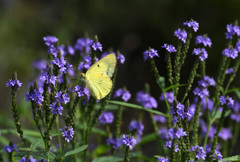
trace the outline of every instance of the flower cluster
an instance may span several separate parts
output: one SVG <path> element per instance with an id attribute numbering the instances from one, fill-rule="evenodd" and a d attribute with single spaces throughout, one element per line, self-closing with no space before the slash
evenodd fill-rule
<path id="1" fill-rule="evenodd" d="M 164 158 L 166 157 L 158 157 L 158 162 L 169 162 L 169 158 L 168 157 Z"/>
<path id="2" fill-rule="evenodd" d="M 234 72 L 234 68 L 228 68 L 225 73 L 228 74 L 230 74 Z"/>
<path id="3" fill-rule="evenodd" d="M 195 156 L 198 160 L 202 159 L 205 160 L 206 154 L 206 153 L 203 148 L 204 147 L 199 146 L 195 145 L 197 146 L 193 146 L 188 150 L 191 151 L 195 152 L 196 156 Z"/>
<path id="4" fill-rule="evenodd" d="M 211 86 L 215 86 L 215 81 L 214 79 L 209 77 L 210 76 L 205 76 L 203 79 L 198 82 L 198 84 L 199 86 L 195 88 L 193 92 L 195 96 L 196 95 L 200 97 L 201 98 L 205 98 L 203 97 L 209 96 L 209 90 L 208 92 L 207 87 Z"/>
<path id="5" fill-rule="evenodd" d="M 152 49 L 154 48 L 150 48 L 144 52 L 143 55 L 145 61 L 149 58 L 153 58 L 155 56 L 159 57 L 158 53 L 157 52 L 159 51 Z"/>
<path id="6" fill-rule="evenodd" d="M 164 48 L 170 53 L 172 53 L 177 51 L 174 46 L 170 44 L 171 45 L 169 45 L 165 43 L 164 46 L 161 47 Z"/>
<path id="7" fill-rule="evenodd" d="M 129 126 L 129 131 L 137 132 L 135 133 L 138 135 L 142 135 L 142 134 L 144 128 L 144 124 L 143 126 L 142 122 L 135 121 L 131 121 L 131 122 Z"/>
<path id="8" fill-rule="evenodd" d="M 77 85 L 78 86 L 75 86 L 73 90 L 72 91 L 72 92 L 76 92 L 79 98 L 80 97 L 87 96 L 88 100 L 90 97 L 90 93 L 88 89 L 86 88 L 81 87 Z"/>
<path id="9" fill-rule="evenodd" d="M 109 137 L 111 138 L 107 139 L 107 145 L 110 145 L 112 148 L 117 149 L 122 145 L 121 140 L 119 138 L 115 137 Z"/>
<path id="10" fill-rule="evenodd" d="M 99 123 L 104 125 L 107 124 L 111 124 L 113 122 L 114 118 L 113 114 L 110 112 L 105 112 L 101 114 L 98 118 Z"/>
<path id="11" fill-rule="evenodd" d="M 161 94 L 160 99 L 162 101 L 164 101 L 164 95 L 165 95 L 166 100 L 170 103 L 173 103 L 174 99 L 174 94 L 171 90 L 171 92 L 167 92 L 166 91 L 163 96 L 163 93 Z"/>
<path id="12" fill-rule="evenodd" d="M 14 151 L 18 151 L 17 146 L 15 144 L 12 144 L 4 146 L 4 150 L 3 148 L 4 152 L 6 152 L 10 153 Z"/>
<path id="13" fill-rule="evenodd" d="M 32 92 L 31 90 L 27 93 L 25 95 L 25 99 L 28 103 L 28 101 L 33 101 L 37 104 L 42 105 L 42 103 L 44 100 L 43 96 L 42 95 L 43 91 L 39 88 L 34 88 L 34 89 Z"/>
<path id="14" fill-rule="evenodd" d="M 72 127 L 65 127 L 67 126 L 63 127 L 64 128 L 60 129 L 62 132 L 63 138 L 64 136 L 65 141 L 69 142 L 73 139 L 74 131 Z"/>
<path id="15" fill-rule="evenodd" d="M 235 35 L 240 36 L 240 27 L 236 25 L 230 24 L 228 24 L 227 27 L 227 32 L 225 33 L 226 35 L 226 39 L 232 39 L 233 35 Z"/>
<path id="16" fill-rule="evenodd" d="M 214 160 L 222 160 L 222 156 L 223 157 L 220 151 L 219 150 L 215 150 L 214 154 L 209 156 L 212 157 L 213 157 Z"/>
<path id="17" fill-rule="evenodd" d="M 11 87 L 13 89 L 17 89 L 22 86 L 22 83 L 18 80 L 9 79 L 9 81 L 7 81 L 6 86 L 7 87 Z"/>
<path id="18" fill-rule="evenodd" d="M 206 47 L 207 46 L 211 47 L 212 43 L 210 38 L 206 35 L 198 35 L 196 38 L 196 42 L 195 40 L 196 46 L 197 44 L 201 44 L 201 43 Z"/>
<path id="19" fill-rule="evenodd" d="M 177 30 L 175 30 L 174 35 L 175 36 L 184 43 L 186 43 L 187 33 L 185 30 L 181 30 L 180 28 Z"/>
<path id="20" fill-rule="evenodd" d="M 227 56 L 229 58 L 235 59 L 238 55 L 238 51 L 236 49 L 228 47 L 229 48 L 225 48 L 222 52 L 222 55 Z"/>
<path id="21" fill-rule="evenodd" d="M 131 95 L 129 91 L 122 88 L 121 88 L 117 90 L 116 91 L 114 95 L 115 98 L 120 97 L 126 102 L 131 98 Z"/>
<path id="22" fill-rule="evenodd" d="M 192 27 L 195 33 L 196 32 L 197 32 L 199 28 L 199 23 L 197 21 L 192 20 L 188 21 L 187 21 L 182 24 L 189 27 L 189 28 Z"/>
<path id="23" fill-rule="evenodd" d="M 178 122 L 179 118 L 180 119 L 188 118 L 193 116 L 195 111 L 194 110 L 185 108 L 184 104 L 183 106 L 179 101 L 175 106 L 174 103 L 171 107 L 170 114 L 171 112 L 172 117 L 172 121 L 174 124 Z"/>
<path id="24" fill-rule="evenodd" d="M 193 55 L 197 55 L 198 56 L 199 54 L 199 59 L 202 61 L 206 60 L 208 58 L 208 54 L 206 50 L 204 49 L 206 48 L 194 48 L 193 52 L 192 53 Z"/>
<path id="25" fill-rule="evenodd" d="M 31 156 L 27 157 L 29 156 L 25 157 L 22 157 L 19 162 L 36 162 L 36 160 Z"/>
<path id="26" fill-rule="evenodd" d="M 234 104 L 234 101 L 231 97 L 227 96 L 229 97 L 221 96 L 220 95 L 219 101 L 222 106 L 226 104 L 229 108 L 232 108 Z"/>
<path id="27" fill-rule="evenodd" d="M 134 145 L 138 144 L 137 143 L 137 141 L 133 136 L 125 135 L 125 133 L 121 139 L 122 143 L 128 147 L 129 147 L 130 150 L 132 150 Z"/>
<path id="28" fill-rule="evenodd" d="M 136 101 L 142 105 L 144 107 L 152 109 L 153 108 L 157 108 L 158 105 L 157 102 L 154 97 L 152 97 L 147 93 L 143 93 L 145 92 L 142 91 L 138 92 L 136 97 Z"/>

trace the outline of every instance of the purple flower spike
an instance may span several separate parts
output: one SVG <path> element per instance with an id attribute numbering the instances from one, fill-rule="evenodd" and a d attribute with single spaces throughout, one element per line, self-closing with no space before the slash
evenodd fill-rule
<path id="1" fill-rule="evenodd" d="M 132 150 L 134 145 L 138 144 L 137 143 L 137 141 L 133 136 L 131 137 L 127 135 L 123 135 L 122 139 L 121 139 L 123 143 L 124 144 L 130 148 L 130 150 Z"/>
<path id="2" fill-rule="evenodd" d="M 153 58 L 155 56 L 159 57 L 159 56 L 157 52 L 159 51 L 152 49 L 154 48 L 149 48 L 149 50 L 147 50 L 143 53 L 144 61 L 145 61 L 149 58 Z"/>
<path id="3" fill-rule="evenodd" d="M 44 40 L 46 45 L 49 46 L 55 45 L 58 41 L 58 40 L 59 39 L 54 36 L 45 36 L 47 37 L 43 37 L 43 41 Z"/>
<path id="4" fill-rule="evenodd" d="M 50 108 L 53 115 L 55 114 L 59 114 L 62 115 L 63 107 L 58 103 L 60 102 L 55 102 L 51 104 L 50 104 L 49 108 Z"/>
<path id="5" fill-rule="evenodd" d="M 177 51 L 174 46 L 170 44 L 171 45 L 169 45 L 165 43 L 164 46 L 161 47 L 164 48 L 170 53 L 172 53 Z"/>
<path id="6" fill-rule="evenodd" d="M 113 114 L 110 112 L 105 112 L 101 114 L 98 119 L 99 123 L 104 125 L 107 124 L 111 124 L 113 122 L 114 118 Z"/>
<path id="7" fill-rule="evenodd" d="M 18 151 L 16 148 L 18 147 L 14 144 L 12 144 L 4 146 L 4 150 L 3 148 L 4 152 L 6 152 L 10 153 L 14 151 Z"/>
<path id="8" fill-rule="evenodd" d="M 197 31 L 199 28 L 199 23 L 193 20 L 189 20 L 191 21 L 187 21 L 182 24 L 189 27 L 189 28 L 192 27 L 194 31 L 194 32 L 198 32 Z"/>
<path id="9" fill-rule="evenodd" d="M 131 121 L 130 125 L 129 126 L 129 131 L 134 131 L 137 133 L 135 134 L 142 135 L 143 130 L 144 128 L 144 124 L 143 126 L 142 122 L 135 121 Z"/>
<path id="10" fill-rule="evenodd" d="M 92 48 L 96 51 L 98 48 L 102 53 L 102 44 L 100 42 L 96 42 L 92 41 Z"/>
<path id="11" fill-rule="evenodd" d="M 156 100 L 154 100 L 156 99 L 152 97 L 147 93 L 143 93 L 145 92 L 141 91 L 137 93 L 136 101 L 142 105 L 143 106 L 147 108 L 153 109 L 151 108 L 157 108 L 158 105 Z"/>
<path id="12" fill-rule="evenodd" d="M 206 47 L 207 46 L 211 47 L 212 43 L 210 38 L 205 35 L 200 35 L 196 37 L 196 45 L 201 43 Z"/>
<path id="13" fill-rule="evenodd" d="M 64 138 L 67 142 L 69 142 L 73 139 L 74 131 L 72 127 L 65 127 L 67 126 L 63 127 L 64 128 L 58 130 L 64 131 L 62 133 L 62 134 Z"/>
<path id="14" fill-rule="evenodd" d="M 169 158 L 168 157 L 164 158 L 166 157 L 158 157 L 158 162 L 169 162 Z"/>
<path id="15" fill-rule="evenodd" d="M 228 57 L 229 58 L 235 59 L 238 55 L 238 51 L 235 49 L 233 49 L 229 47 L 227 48 L 225 48 L 222 52 L 223 55 Z"/>
<path id="16" fill-rule="evenodd" d="M 122 145 L 121 140 L 120 139 L 116 137 L 114 138 L 115 137 L 110 137 L 107 141 L 107 145 L 110 145 L 112 148 L 117 149 Z"/>
<path id="17" fill-rule="evenodd" d="M 121 62 L 119 63 L 124 64 L 125 60 L 125 56 L 123 54 L 119 54 L 117 57 L 117 59 Z"/>
<path id="18" fill-rule="evenodd" d="M 206 48 L 194 48 L 193 52 L 191 53 L 195 55 L 199 55 L 199 59 L 202 61 L 206 60 L 208 58 L 208 54 L 206 50 L 204 49 Z"/>
<path id="19" fill-rule="evenodd" d="M 123 90 L 125 89 L 121 88 L 117 90 L 114 95 L 115 99 L 117 97 L 122 97 L 122 98 L 126 103 L 131 97 L 131 95 L 129 91 L 127 90 Z"/>
<path id="20" fill-rule="evenodd" d="M 191 151 L 192 151 L 196 153 L 196 156 L 195 156 L 198 160 L 201 159 L 205 160 L 206 154 L 206 153 L 203 148 L 203 147 L 198 146 L 196 145 L 197 146 L 193 146 L 188 150 Z"/>
<path id="21" fill-rule="evenodd" d="M 77 85 L 78 86 L 75 86 L 73 90 L 72 91 L 72 92 L 76 92 L 79 98 L 80 97 L 87 96 L 88 100 L 90 97 L 90 93 L 88 89 L 86 88 L 81 87 Z"/>
<path id="22" fill-rule="evenodd" d="M 182 41 L 184 43 L 186 43 L 187 33 L 185 30 L 181 30 L 180 28 L 177 30 L 176 31 L 175 29 L 174 36 L 178 37 L 178 39 Z"/>

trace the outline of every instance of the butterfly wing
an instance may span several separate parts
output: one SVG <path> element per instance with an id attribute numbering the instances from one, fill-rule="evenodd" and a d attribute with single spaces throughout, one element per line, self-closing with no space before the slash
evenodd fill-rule
<path id="1" fill-rule="evenodd" d="M 106 75 L 111 78 L 115 70 L 117 60 L 115 54 L 110 54 L 101 59 L 90 67 L 86 73 L 86 77 L 87 76 L 93 73 L 102 73 Z"/>
<path id="2" fill-rule="evenodd" d="M 91 73 L 88 75 L 86 75 L 86 85 L 90 92 L 95 98 L 99 100 L 105 97 L 111 90 L 112 86 L 112 82 L 110 78 L 106 75 L 102 73 L 97 73 L 93 72 L 95 73 Z"/>

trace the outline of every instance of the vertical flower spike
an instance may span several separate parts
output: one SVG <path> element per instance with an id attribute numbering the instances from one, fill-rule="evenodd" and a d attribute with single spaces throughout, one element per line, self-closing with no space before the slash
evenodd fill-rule
<path id="1" fill-rule="evenodd" d="M 131 121 L 131 122 L 129 126 L 129 131 L 137 132 L 136 133 L 136 135 L 142 135 L 144 127 L 144 124 L 143 126 L 142 122 L 135 121 Z"/>
<path id="2" fill-rule="evenodd" d="M 110 112 L 104 112 L 103 114 L 102 112 L 102 116 L 101 114 L 98 119 L 99 123 L 104 125 L 107 124 L 111 124 L 113 122 L 114 118 L 113 114 Z"/>
<path id="3" fill-rule="evenodd" d="M 88 38 L 79 38 L 76 43 L 74 48 L 76 48 L 74 49 L 80 51 L 80 55 L 82 56 L 87 55 L 89 54 L 91 50 L 91 46 L 92 40 Z"/>
<path id="4" fill-rule="evenodd" d="M 184 43 L 186 43 L 187 36 L 187 32 L 185 30 L 181 30 L 180 28 L 177 30 L 175 30 L 174 35 L 175 36 Z"/>
<path id="5" fill-rule="evenodd" d="M 165 43 L 162 47 L 163 48 L 164 48 L 170 53 L 172 53 L 177 51 L 175 47 L 172 45 L 171 44 L 169 45 Z"/>
<path id="6" fill-rule="evenodd" d="M 187 21 L 182 24 L 190 28 L 192 27 L 195 33 L 196 32 L 197 32 L 199 28 L 199 23 L 197 21 L 192 20 L 188 21 Z"/>
<path id="7" fill-rule="evenodd" d="M 122 139 L 121 139 L 124 145 L 125 145 L 131 149 L 129 150 L 132 150 L 135 144 L 136 145 L 137 144 L 137 140 L 132 136 L 127 135 L 123 135 Z"/>
<path id="8" fill-rule="evenodd" d="M 7 152 L 10 153 L 14 151 L 18 151 L 17 146 L 14 144 L 10 143 L 9 145 L 5 145 L 3 149 L 5 151 L 3 152 Z"/>
<path id="9" fill-rule="evenodd" d="M 168 157 L 164 158 L 166 157 L 158 157 L 158 162 L 169 162 L 169 158 Z"/>
<path id="10" fill-rule="evenodd" d="M 196 46 L 197 44 L 201 44 L 201 43 L 206 47 L 207 46 L 211 47 L 212 43 L 210 38 L 206 35 L 198 35 L 196 38 L 196 42 L 195 40 Z"/>
<path id="11" fill-rule="evenodd" d="M 74 131 L 72 127 L 66 127 L 66 126 L 61 129 L 59 130 L 62 131 L 62 135 L 63 135 L 65 141 L 69 142 L 73 139 Z"/>
<path id="12" fill-rule="evenodd" d="M 156 57 L 160 57 L 159 56 L 157 52 L 159 51 L 153 49 L 153 48 L 148 47 L 150 48 L 143 53 L 144 61 L 145 61 L 150 58 L 152 58 L 156 56 Z"/>
<path id="13" fill-rule="evenodd" d="M 195 159 L 196 157 L 198 160 L 203 159 L 201 160 L 205 160 L 206 154 L 206 153 L 203 148 L 203 147 L 198 146 L 196 145 L 197 146 L 192 146 L 189 151 L 192 151 L 196 153 Z"/>
<path id="14" fill-rule="evenodd" d="M 232 39 L 233 38 L 233 34 L 234 35 L 240 36 L 240 27 L 238 25 L 228 24 L 227 27 L 227 32 L 225 33 L 226 37 L 226 39 Z"/>

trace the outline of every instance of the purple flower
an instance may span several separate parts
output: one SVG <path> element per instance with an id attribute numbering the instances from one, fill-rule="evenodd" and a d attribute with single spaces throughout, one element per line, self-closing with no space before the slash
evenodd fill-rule
<path id="1" fill-rule="evenodd" d="M 53 115 L 55 114 L 59 114 L 62 115 L 63 107 L 58 103 L 60 102 L 52 102 L 54 103 L 50 104 L 49 108 L 50 108 Z"/>
<path id="2" fill-rule="evenodd" d="M 123 54 L 119 54 L 117 57 L 117 58 L 120 62 L 122 65 L 125 61 L 125 56 Z"/>
<path id="3" fill-rule="evenodd" d="M 168 131 L 168 135 L 170 140 L 172 140 L 176 138 L 178 139 L 182 137 L 187 135 L 185 131 L 184 132 L 182 128 L 174 129 L 175 128 L 170 128 Z"/>
<path id="4" fill-rule="evenodd" d="M 83 57 L 83 59 L 81 63 L 79 64 L 78 69 L 79 71 L 83 71 L 83 69 L 89 69 L 91 67 L 92 63 L 92 61 L 91 56 L 85 56 L 87 57 Z"/>
<path id="5" fill-rule="evenodd" d="M 166 123 L 166 117 L 165 116 L 157 115 L 152 116 L 154 117 L 155 122 Z"/>
<path id="6" fill-rule="evenodd" d="M 195 41 L 196 45 L 201 43 L 206 47 L 207 46 L 211 47 L 212 43 L 210 38 L 208 37 L 206 36 L 208 35 L 200 35 L 196 37 L 196 43 Z"/>
<path id="7" fill-rule="evenodd" d="M 42 103 L 44 100 L 43 96 L 42 95 L 43 92 L 38 88 L 37 90 L 36 87 L 33 91 L 32 93 L 31 90 L 27 93 L 25 95 L 25 99 L 28 103 L 28 101 L 33 101 L 40 105 L 42 105 Z"/>
<path id="8" fill-rule="evenodd" d="M 17 89 L 22 86 L 22 83 L 18 80 L 8 79 L 10 80 L 6 82 L 6 87 L 12 87 L 10 88 L 14 89 L 12 88 Z"/>
<path id="9" fill-rule="evenodd" d="M 199 23 L 193 20 L 189 20 L 191 21 L 187 21 L 182 24 L 189 27 L 189 28 L 192 27 L 194 31 L 194 32 L 198 32 L 197 31 L 199 27 Z"/>
<path id="10" fill-rule="evenodd" d="M 158 162 L 169 162 L 169 158 L 168 157 L 164 158 L 166 157 L 158 157 Z"/>
<path id="11" fill-rule="evenodd" d="M 123 144 L 124 144 L 128 147 L 129 147 L 130 150 L 132 150 L 134 145 L 138 144 L 137 143 L 137 141 L 133 136 L 125 135 L 125 133 L 121 139 Z"/>
<path id="12" fill-rule="evenodd" d="M 230 118 L 233 120 L 234 120 L 239 123 L 240 121 L 240 114 L 231 114 Z"/>
<path id="13" fill-rule="evenodd" d="M 57 102 L 58 101 L 61 103 L 65 103 L 65 104 L 69 103 L 70 100 L 67 93 L 65 94 L 61 91 L 59 92 L 57 92 L 55 97 Z"/>
<path id="14" fill-rule="evenodd" d="M 26 156 L 28 157 L 23 157 L 18 161 L 21 162 L 36 162 L 36 161 L 31 155 L 30 157 Z"/>
<path id="15" fill-rule="evenodd" d="M 57 65 L 60 71 L 66 73 L 67 71 L 67 67 L 66 69 L 67 63 L 68 62 L 64 59 L 63 55 L 60 60 L 58 57 L 56 57 L 49 63 Z"/>
<path id="16" fill-rule="evenodd" d="M 170 148 L 172 147 L 172 140 L 167 140 L 169 141 L 166 141 L 165 147 Z M 175 152 L 178 152 L 179 148 L 178 149 L 178 144 L 176 142 L 174 145 L 175 148 L 174 149 Z"/>
<path id="17" fill-rule="evenodd" d="M 154 108 L 157 108 L 158 105 L 156 100 L 147 93 L 145 93 L 142 91 L 141 91 L 137 93 L 136 101 L 142 105 L 142 106 L 150 109 Z"/>
<path id="18" fill-rule="evenodd" d="M 165 43 L 164 46 L 161 47 L 164 48 L 170 53 L 175 52 L 177 51 L 174 46 L 170 44 L 171 45 L 169 45 Z"/>
<path id="19" fill-rule="evenodd" d="M 81 56 L 83 56 L 85 54 L 89 54 L 91 50 L 91 46 L 92 40 L 88 38 L 79 38 L 76 43 L 75 45 L 75 49 L 80 51 Z"/>
<path id="20" fill-rule="evenodd" d="M 205 76 L 202 80 L 198 81 L 198 85 L 201 86 L 205 88 L 209 86 L 215 86 L 215 80 L 214 79 L 209 77 L 210 76 Z"/>
<path id="21" fill-rule="evenodd" d="M 211 158 L 212 156 L 214 160 L 222 160 L 222 157 L 224 156 L 222 156 L 220 151 L 216 149 L 213 155 L 210 155 Z"/>
<path id="22" fill-rule="evenodd" d="M 39 70 L 43 70 L 46 69 L 47 65 L 47 61 L 45 60 L 36 60 L 32 63 L 32 67 Z"/>
<path id="23" fill-rule="evenodd" d="M 235 48 L 239 53 L 240 51 L 240 40 L 238 40 L 238 42 L 236 44 Z"/>
<path id="24" fill-rule="evenodd" d="M 231 24 L 227 24 L 227 32 L 225 33 L 226 35 L 226 39 L 232 39 L 232 36 L 236 34 L 238 37 L 240 34 L 240 30 L 239 26 Z"/>
<path id="25" fill-rule="evenodd" d="M 232 49 L 229 47 L 227 48 L 225 48 L 222 52 L 223 55 L 228 57 L 229 59 L 230 57 L 234 59 L 238 56 L 238 51 L 236 49 Z"/>
<path id="26" fill-rule="evenodd" d="M 44 40 L 46 45 L 48 46 L 52 46 L 56 44 L 58 42 L 58 38 L 57 38 L 54 36 L 45 36 L 47 37 L 43 37 L 43 41 Z"/>
<path id="27" fill-rule="evenodd" d="M 111 124 L 113 122 L 114 118 L 113 114 L 110 112 L 105 112 L 101 114 L 98 118 L 99 123 L 104 125 L 107 124 Z"/>
<path id="28" fill-rule="evenodd" d="M 195 159 L 196 157 L 198 160 L 201 159 L 205 160 L 206 154 L 206 153 L 203 148 L 203 147 L 198 146 L 196 145 L 197 146 L 193 146 L 188 150 L 191 151 L 192 151 L 196 153 Z"/>
<path id="29" fill-rule="evenodd" d="M 75 50 L 70 44 L 67 48 L 67 50 L 70 55 L 74 55 L 75 51 Z"/>
<path id="30" fill-rule="evenodd" d="M 17 148 L 18 147 L 14 144 L 11 144 L 4 146 L 3 150 L 5 151 L 3 152 L 7 152 L 10 153 L 14 151 L 18 151 Z"/>
<path id="31" fill-rule="evenodd" d="M 131 97 L 131 95 L 129 91 L 127 90 L 123 90 L 125 89 L 121 88 L 117 90 L 114 95 L 115 99 L 117 97 L 122 97 L 122 98 L 126 103 Z"/>
<path id="32" fill-rule="evenodd" d="M 225 73 L 228 74 L 230 74 L 234 72 L 234 68 L 228 68 Z"/>
<path id="33" fill-rule="evenodd" d="M 55 85 L 55 83 L 57 79 L 57 77 L 53 75 L 48 74 L 45 72 L 41 74 L 40 79 L 40 80 L 45 81 L 46 81 L 47 84 L 51 84 Z"/>
<path id="34" fill-rule="evenodd" d="M 176 31 L 175 29 L 174 36 L 178 37 L 178 39 L 182 41 L 184 43 L 186 43 L 187 33 L 185 30 L 181 30 L 180 28 L 177 30 Z"/>
<path id="35" fill-rule="evenodd" d="M 212 100 L 208 98 L 205 98 L 201 100 L 201 104 L 204 110 L 210 110 L 211 112 L 212 108 L 213 110 L 214 104 L 213 100 Z"/>
<path id="36" fill-rule="evenodd" d="M 200 120 L 200 122 L 202 133 L 202 137 L 205 137 L 206 136 L 207 128 L 207 127 L 204 121 L 202 120 Z M 208 137 L 212 139 L 213 139 L 214 135 L 216 132 L 216 128 L 212 126 L 210 126 L 209 131 Z"/>
<path id="37" fill-rule="evenodd" d="M 172 92 L 166 92 L 164 93 L 166 98 L 166 99 L 169 103 L 173 103 L 174 99 L 174 93 Z M 161 94 L 160 99 L 162 101 L 164 101 L 164 97 L 163 94 Z"/>
<path id="38" fill-rule="evenodd" d="M 162 138 L 165 140 L 169 138 L 168 133 L 168 129 L 166 127 L 162 127 L 164 128 L 159 129 L 158 133 L 161 137 Z"/>
<path id="39" fill-rule="evenodd" d="M 188 117 L 188 121 L 190 121 L 194 115 L 195 114 L 196 106 L 195 104 L 191 104 L 188 109 L 187 115 Z"/>
<path id="40" fill-rule="evenodd" d="M 219 101 L 220 102 L 222 106 L 226 104 L 227 104 L 228 107 L 231 108 L 234 106 L 234 101 L 231 97 L 227 96 L 228 97 L 222 96 L 220 96 Z"/>
<path id="41" fill-rule="evenodd" d="M 67 142 L 69 142 L 73 139 L 74 131 L 72 127 L 65 127 L 67 126 L 63 127 L 64 128 L 58 130 L 64 131 L 62 133 L 62 134 L 64 138 Z"/>
<path id="42" fill-rule="evenodd" d="M 76 92 L 79 98 L 80 97 L 87 96 L 88 100 L 90 96 L 90 93 L 88 89 L 84 87 L 84 88 L 77 85 L 78 86 L 75 86 L 73 90 L 72 91 L 72 92 Z"/>
<path id="43" fill-rule="evenodd" d="M 111 138 L 107 139 L 107 145 L 110 145 L 112 148 L 117 149 L 122 145 L 121 140 L 120 139 L 116 137 L 115 138 L 113 137 L 109 137 Z"/>
<path id="44" fill-rule="evenodd" d="M 92 41 L 92 48 L 96 51 L 98 48 L 101 52 L 102 50 L 102 44 L 99 42 Z"/>
<path id="45" fill-rule="evenodd" d="M 137 133 L 135 134 L 142 135 L 143 130 L 144 128 L 144 124 L 143 126 L 142 122 L 135 121 L 131 121 L 131 122 L 129 126 L 129 131 L 133 131 Z"/>
<path id="46" fill-rule="evenodd" d="M 226 128 L 221 128 L 223 129 L 219 132 L 218 136 L 224 140 L 231 139 L 232 137 L 232 133 L 230 129 Z"/>
<path id="47" fill-rule="evenodd" d="M 155 56 L 159 57 L 158 53 L 157 52 L 159 51 L 152 49 L 154 48 L 150 48 L 144 52 L 143 55 L 145 61 L 149 58 L 153 58 Z"/>
<path id="48" fill-rule="evenodd" d="M 194 48 L 193 52 L 191 53 L 194 55 L 199 55 L 199 59 L 202 61 L 206 60 L 208 57 L 207 50 L 206 52 L 205 48 Z"/>

